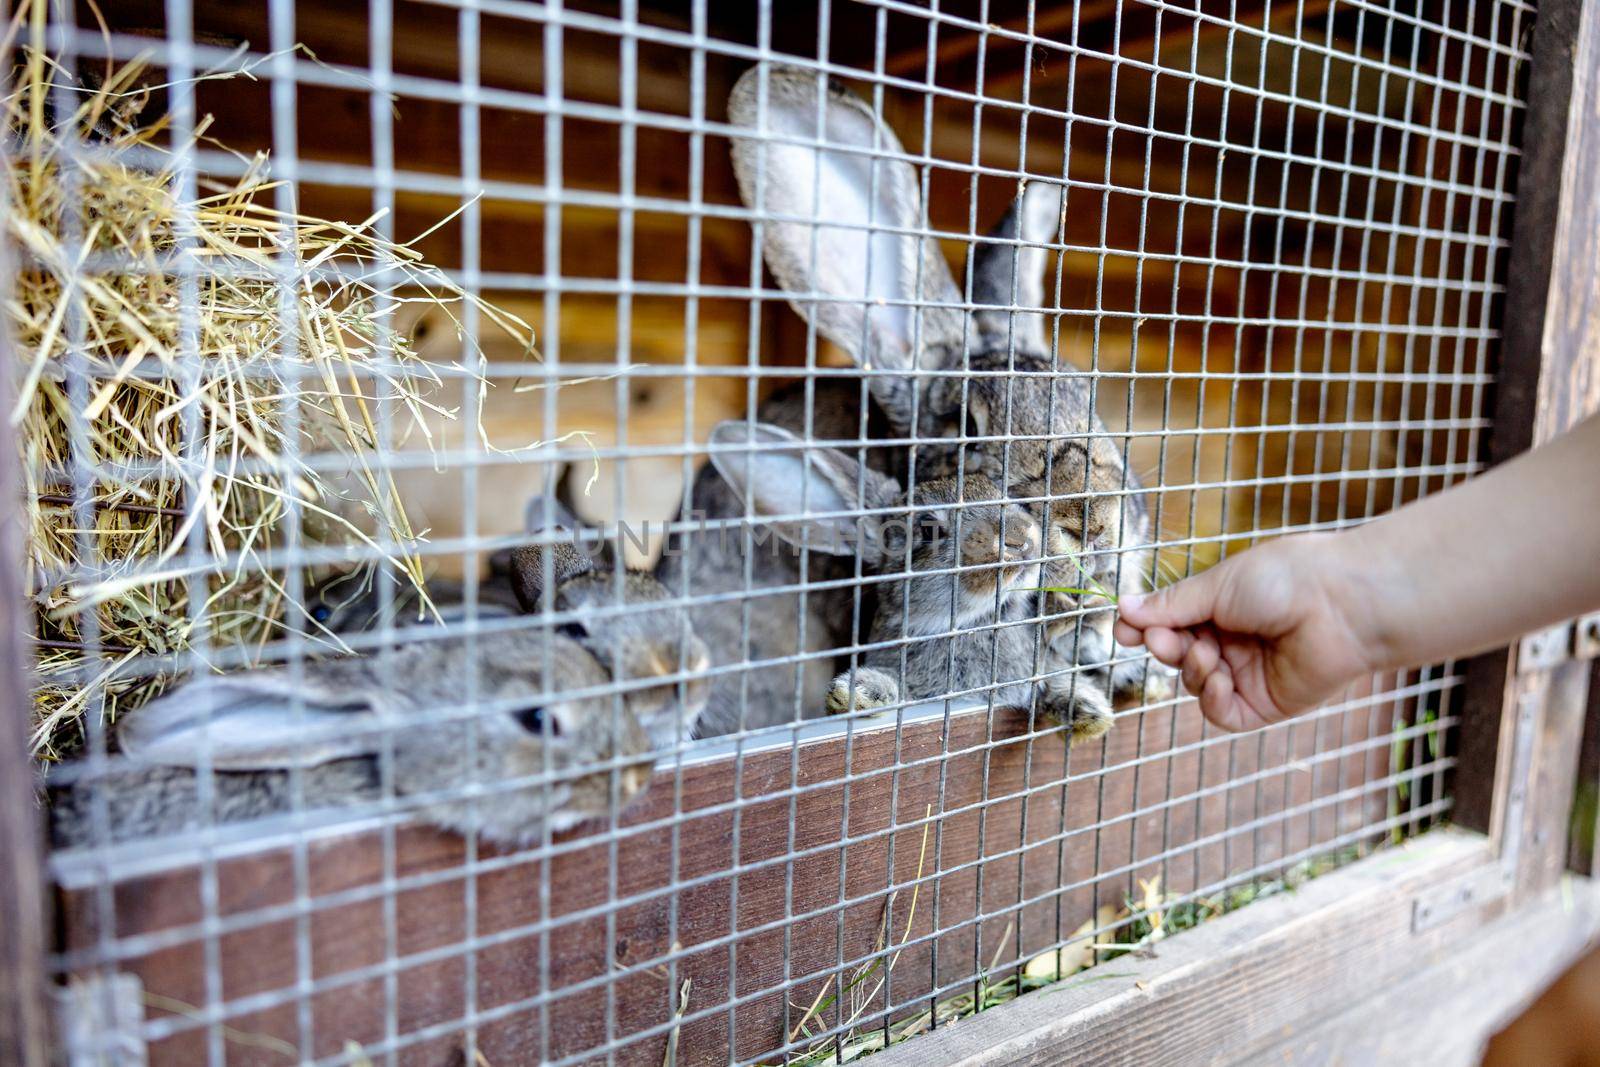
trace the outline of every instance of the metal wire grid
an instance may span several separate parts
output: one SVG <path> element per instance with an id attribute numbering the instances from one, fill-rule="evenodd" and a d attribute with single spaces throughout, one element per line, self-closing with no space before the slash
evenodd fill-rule
<path id="1" fill-rule="evenodd" d="M 753 242 L 744 283 L 711 284 L 702 278 L 701 227 L 709 219 L 745 222 L 757 230 L 782 216 L 707 198 L 706 160 L 734 130 L 710 117 L 708 68 L 778 61 L 865 84 L 881 114 L 890 93 L 922 98 L 921 148 L 873 153 L 884 160 L 952 173 L 971 182 L 964 229 L 931 222 L 912 236 L 970 242 L 982 235 L 977 185 L 985 179 L 1049 178 L 1071 197 L 1140 199 L 1139 231 L 1131 243 L 1111 231 L 1103 206 L 1097 241 L 1052 243 L 1052 252 L 1094 256 L 1092 304 L 1073 308 L 1055 282 L 1053 343 L 1082 321 L 1090 331 L 1088 376 L 1098 390 L 1123 383 L 1124 426 L 1114 432 L 1126 462 L 1129 447 L 1146 439 L 1157 451 L 1154 501 L 1158 548 L 1192 564 L 1196 550 L 1222 550 L 1266 532 L 1339 528 L 1475 471 L 1504 246 L 1502 208 L 1511 203 L 1518 66 L 1532 9 L 1513 3 L 1447 3 L 1431 18 L 1347 1 L 1338 5 L 1355 13 L 1354 33 L 1296 9 L 1293 34 L 1271 29 L 1284 20 L 1264 16 L 1262 28 L 1172 5 L 1142 5 L 1154 10 L 1157 54 L 1150 61 L 1075 46 L 1026 31 L 889 1 L 869 6 L 876 20 L 870 70 L 829 60 L 831 5 L 820 4 L 814 55 L 774 45 L 772 9 L 760 8 L 754 45 L 713 36 L 705 4 L 695 4 L 686 29 L 646 23 L 631 3 L 616 16 L 512 2 L 441 4 L 455 15 L 458 78 L 448 82 L 393 69 L 395 11 L 388 0 L 370 6 L 364 66 L 319 63 L 295 54 L 297 11 L 288 0 L 272 0 L 266 51 L 277 196 L 292 207 L 298 185 L 370 189 L 373 208 L 393 211 L 403 193 L 465 199 L 459 260 L 446 273 L 470 292 L 534 294 L 542 303 L 540 376 L 549 382 L 627 371 L 630 376 L 680 379 L 685 387 L 684 440 L 678 446 L 631 444 L 628 439 L 630 390 L 615 379 L 615 444 L 592 449 L 548 446 L 534 457 L 543 462 L 679 459 L 686 484 L 707 450 L 691 433 L 697 381 L 714 377 L 741 381 L 751 411 L 764 380 L 796 371 L 766 365 L 760 305 L 786 296 L 763 284 L 758 240 Z M 1193 877 L 1169 909 L 1345 847 L 1424 827 L 1449 808 L 1441 775 L 1452 764 L 1437 743 L 1454 725 L 1448 694 L 1459 681 L 1453 665 L 1378 681 L 1371 689 L 1296 722 L 1240 740 L 1207 732 L 1185 739 L 1172 701 L 1154 701 L 1119 716 L 1117 733 L 1135 735 L 1133 750 L 1107 762 L 1034 775 L 1033 750 L 1061 732 L 1041 722 L 1002 737 L 991 714 L 972 749 L 982 759 L 976 802 L 946 804 L 951 763 L 962 752 L 947 740 L 937 753 L 901 759 L 902 733 L 918 724 L 916 708 L 891 713 L 896 760 L 884 767 L 856 768 L 851 753 L 871 723 L 851 717 L 835 724 L 846 770 L 842 778 L 802 782 L 800 723 L 788 727 L 788 783 L 745 793 L 746 764 L 771 741 L 766 735 L 734 734 L 731 745 L 732 796 L 716 804 L 689 807 L 684 786 L 697 761 L 712 757 L 682 744 L 665 758 L 652 791 L 670 791 L 672 805 L 657 818 L 553 839 L 511 855 L 467 839 L 460 863 L 416 874 L 405 870 L 398 835 L 422 801 L 393 793 L 391 752 L 385 760 L 385 801 L 355 813 L 381 836 L 377 879 L 334 892 L 313 885 L 315 842 L 324 831 L 304 817 L 275 835 L 230 834 L 223 827 L 197 835 L 192 846 L 199 873 L 199 920 L 135 934 L 120 934 L 117 882 L 138 870 L 141 858 L 105 848 L 57 859 L 58 872 L 70 885 L 92 886 L 93 942 L 64 950 L 55 961 L 61 975 L 117 969 L 166 950 L 198 945 L 204 971 L 204 1003 L 145 1022 L 141 1036 L 150 1042 L 200 1034 L 207 1063 L 236 1062 L 238 1023 L 276 1008 L 292 1007 L 294 1057 L 315 1062 L 397 1061 L 441 1037 L 476 1052 L 480 1030 L 531 1014 L 539 1058 L 562 1063 L 635 1058 L 696 1023 L 725 1017 L 728 1048 L 748 1047 L 737 1011 L 776 994 L 784 1000 L 781 1037 L 752 1057 L 764 1060 L 810 1050 L 974 986 L 1006 946 L 985 942 L 1032 907 L 1088 892 L 1090 917 L 1115 885 L 1134 887 L 1138 874 L 1170 876 L 1174 860 L 1189 859 Z M 316 120 L 297 111 L 302 86 L 368 86 L 371 165 L 306 158 L 298 150 L 305 123 Z M 1119 77 L 1150 76 L 1187 85 L 1186 110 L 1179 131 L 1161 126 L 1153 89 L 1143 124 L 1074 108 L 1079 63 L 1105 63 L 1114 100 Z M 396 148 L 391 98 L 435 100 L 459 112 L 460 167 L 451 175 L 407 169 Z M 210 65 L 239 59 L 194 39 L 195 13 L 181 0 L 165 5 L 165 37 L 158 44 L 171 87 L 175 142 L 194 130 L 196 106 L 192 77 Z M 527 21 L 541 32 L 545 90 L 541 94 L 488 87 L 479 76 L 485 18 Z M 251 995 L 230 995 L 222 976 L 225 939 L 293 923 L 294 980 Z M 485 179 L 481 136 L 485 108 L 537 115 L 543 124 L 541 184 Z M 484 269 L 484 202 L 538 205 L 542 210 L 543 273 Z M 224 911 L 221 866 L 242 851 L 286 847 L 292 859 L 293 899 L 271 906 Z M 382 959 L 319 977 L 315 961 L 318 917 L 376 903 Z M 866 951 L 847 942 L 845 915 L 887 893 L 932 892 L 928 930 Z M 1027 166 L 1029 121 L 1058 121 L 1073 129 L 1104 131 L 1104 172 L 1097 180 Z M 850 886 L 839 862 L 837 899 L 812 907 L 796 901 L 796 865 L 879 843 L 888 853 L 887 881 L 865 893 Z M 685 353 L 681 367 L 640 365 L 632 357 L 628 328 L 634 298 L 683 300 Z M 402 948 L 398 902 L 406 893 L 459 885 L 463 914 L 460 940 L 421 951 Z M 612 211 L 618 223 L 616 278 L 576 277 L 563 272 L 564 211 Z M 564 296 L 614 298 L 618 329 L 614 363 L 562 363 Z M 678 214 L 689 229 L 684 283 L 635 279 L 635 219 L 642 212 Z M 617 129 L 615 191 L 577 188 L 564 181 L 565 122 L 608 123 Z M 564 88 L 563 59 L 573 33 L 601 35 L 617 42 L 618 103 L 574 99 Z M 323 1038 L 331 1024 L 319 998 L 381 984 L 382 1035 L 360 1053 L 327 1051 Z M 641 193 L 636 178 L 638 130 L 684 133 L 689 141 L 687 195 Z M 507 1002 L 481 1006 L 477 970 L 483 952 L 537 939 L 537 991 Z M 686 116 L 642 106 L 638 85 L 638 49 L 645 45 L 681 50 L 688 62 L 690 108 Z M 452 1018 L 422 1024 L 401 1014 L 401 977 L 434 963 L 458 961 L 461 1009 Z M 703 301 L 746 300 L 751 308 L 744 366 L 701 363 L 697 322 Z M 542 862 L 533 919 L 481 931 L 482 884 L 499 873 Z M 800 1036 L 794 1026 L 820 979 L 843 1005 L 853 973 L 876 962 L 884 971 L 881 1000 L 854 1019 L 837 1014 Z M 604 898 L 565 912 L 554 896 L 550 865 L 600 846 L 604 850 Z M 557 979 L 553 937 L 598 920 L 606 937 L 602 972 L 564 984 Z M 618 916 L 628 908 L 666 901 L 666 948 L 643 960 L 617 958 Z M 729 815 L 732 864 L 712 874 L 683 875 L 682 848 L 696 821 Z M 619 1021 L 619 990 L 628 975 L 665 970 L 666 1011 L 658 1023 L 625 1031 Z M 1027 894 L 1020 871 L 1029 855 L 1092 841 L 1088 874 Z M 744 862 L 740 837 L 754 804 L 787 803 L 790 830 L 781 857 Z M 1059 825 L 1036 834 L 1024 805 L 1016 844 L 985 841 L 986 816 L 1009 801 L 1060 798 Z M 725 882 L 730 888 L 726 931 L 680 946 L 684 897 Z M 622 846 L 664 831 L 668 836 L 666 884 L 640 891 L 624 890 Z M 890 15 L 925 23 L 928 59 L 922 80 L 885 71 Z M 971 157 L 962 163 L 935 155 L 934 106 L 947 101 L 973 109 Z M 131 56 L 149 40 L 114 34 L 108 39 L 56 23 L 58 53 L 71 60 Z M 971 93 L 938 85 L 938 42 L 948 35 L 978 38 L 976 86 Z M 1020 126 L 1018 167 L 985 164 L 979 147 L 984 111 L 1015 112 Z M 985 60 L 992 41 L 1020 44 L 1024 54 L 1020 101 L 985 94 Z M 476 511 L 466 506 L 459 536 L 438 538 L 420 550 L 432 558 L 486 552 L 527 538 L 477 529 Z M 782 973 L 776 981 L 739 988 L 739 952 L 757 934 L 782 935 Z M 576 1049 L 561 1041 L 562 1005 L 586 994 L 604 999 L 602 1039 Z M 1221 90 L 1220 115 L 1253 112 L 1249 144 L 1194 130 L 1197 91 Z M 840 832 L 821 845 L 803 845 L 797 824 L 806 798 L 840 792 Z M 481 471 L 509 462 L 470 438 L 436 458 L 459 476 L 473 502 Z M 741 884 L 774 870 L 785 872 L 781 907 L 754 924 L 741 918 Z M 1340 366 L 1336 335 L 1400 344 L 1400 369 Z M 679 1002 L 681 975 L 713 949 L 728 950 L 726 991 L 698 989 L 686 1010 Z M 851 832 L 851 794 L 887 777 L 891 791 L 886 827 Z M 1266 313 L 1226 312 L 1217 291 L 1218 271 L 1240 271 L 1239 292 L 1253 275 L 1267 285 Z M 1315 115 L 1314 144 L 1296 146 L 1292 122 L 1282 149 L 1262 142 L 1268 104 Z M 831 963 L 796 970 L 794 932 L 819 919 L 836 923 Z M 1037 52 L 1068 65 L 1067 100 L 1036 101 L 1029 90 Z M 991 754 L 1019 738 L 1027 745 L 1021 786 L 990 790 Z M 903 819 L 899 794 L 909 773 L 928 769 L 938 775 L 935 808 Z M 197 175 L 238 173 L 239 161 L 222 152 L 199 150 L 182 160 L 180 192 L 191 196 Z M 1152 204 L 1179 204 L 1178 238 L 1171 253 L 1145 247 Z M 1158 140 L 1177 142 L 1183 153 L 1176 192 L 1152 188 L 1152 153 Z M 1461 68 L 1482 78 L 1474 85 L 1431 74 L 1425 40 L 1461 49 Z M 978 819 L 975 859 L 946 859 L 944 826 L 962 815 Z M 287 547 L 291 594 L 303 593 L 296 563 L 331 563 L 345 554 L 300 542 L 297 529 Z M 1134 262 L 1132 307 L 1109 306 L 1104 298 L 1109 260 Z M 978 883 L 972 914 L 946 915 L 939 888 L 970 871 Z M 1016 900 L 989 907 L 982 886 L 997 862 L 1016 861 Z M 84 531 L 94 529 L 89 499 L 102 472 L 83 462 L 68 472 Z M 1201 25 L 1220 28 L 1229 43 L 1220 78 L 1200 73 Z M 1128 369 L 1101 367 L 1103 326 L 1131 324 Z M 1191 24 L 1186 69 L 1162 55 L 1161 18 Z M 1137 356 L 1144 325 L 1166 327 L 1166 357 L 1159 371 L 1141 369 Z M 1144 270 L 1170 264 L 1170 308 L 1144 306 Z M 815 330 L 807 330 L 803 376 L 815 382 L 858 372 L 822 366 Z M 1191 151 L 1213 152 L 1215 197 L 1190 190 Z M 826 653 L 863 653 L 862 590 L 875 582 L 859 568 L 843 586 L 856 589 L 853 646 Z M 1005 963 L 1066 945 L 1072 936 L 1057 907 L 1054 938 L 1015 946 Z M 1135 388 L 1160 383 L 1160 425 L 1137 425 Z M 1310 772 L 1309 800 L 1264 796 L 1263 788 L 1296 772 Z M 1182 235 L 1189 207 L 1210 218 L 1209 249 L 1186 250 Z M 1179 312 L 1183 267 L 1204 271 L 1202 310 Z M 1271 45 L 1288 49 L 1292 92 L 1267 90 Z M 1244 214 L 1238 257 L 1219 252 L 1219 221 L 1226 211 Z M 1115 139 L 1130 133 L 1145 138 L 1136 185 L 1112 168 L 1130 158 Z M 1223 194 L 1224 154 L 1249 159 L 1244 197 Z M 927 975 L 900 981 L 887 960 L 927 947 Z M 1068 785 L 1095 796 L 1089 826 L 1068 826 Z M 1264 330 L 1265 366 L 1247 370 L 1237 362 L 1247 331 Z M 1176 366 L 1180 327 L 1200 330 L 1198 370 Z M 1174 424 L 1174 386 L 1195 383 L 1195 425 Z M 969 964 L 953 968 L 937 951 L 938 942 L 966 934 L 972 947 Z M 526 365 L 476 360 L 469 369 L 497 381 L 528 376 Z M 382 413 L 384 459 L 396 470 L 432 459 L 396 450 Z M 468 636 L 499 625 L 475 618 L 476 573 L 465 569 Z M 1129 860 L 1101 862 L 1108 832 L 1127 826 Z M 1306 209 L 1289 208 L 1292 164 L 1310 170 Z M 107 736 L 90 722 L 85 774 L 107 759 Z M 1329 99 L 1333 59 L 1354 70 L 1344 104 Z M 1196 500 L 1214 493 L 1223 523 L 1209 532 L 1198 525 Z M 1400 238 L 1441 245 L 1431 277 L 1422 250 L 1400 261 Z M 1322 226 L 1335 236 L 1327 266 L 1315 264 L 1309 231 Z M 1346 763 L 1385 759 L 1389 768 L 1346 787 Z M 1232 335 L 1233 369 L 1212 369 L 1211 337 Z M 1235 40 L 1260 41 L 1255 73 L 1235 69 Z M 350 642 L 376 656 L 395 642 L 392 626 Z M 1130 805 L 1108 805 L 1106 782 L 1131 771 Z M 931 835 L 931 874 L 905 855 L 907 841 Z M 551 439 L 560 415 L 557 389 L 543 390 L 542 425 Z M 1202 443 L 1219 440 L 1224 450 L 1221 476 L 1202 472 Z M 1408 788 L 1417 794 L 1375 818 L 1363 803 Z M 1159 849 L 1147 854 L 1136 846 L 1143 820 L 1160 817 Z M 1226 393 L 1225 422 L 1205 425 L 1207 388 Z M 197 535 L 183 559 L 198 574 L 215 563 Z M 1256 181 L 1260 164 L 1282 164 L 1275 201 Z M 1315 95 L 1300 89 L 1299 63 L 1321 56 Z M 1373 129 L 1370 166 L 1354 161 L 1359 122 Z M 1161 800 L 1141 803 L 1141 775 L 1165 776 Z M 1182 530 L 1162 526 L 1162 507 L 1187 498 Z M 1287 223 L 1304 224 L 1308 234 L 1298 261 L 1286 246 Z M 1205 801 L 1221 800 L 1226 828 L 1205 833 Z M 1363 73 L 1378 79 L 1378 102 L 1372 111 L 1357 97 Z M 1198 857 L 1221 848 L 1221 878 L 1202 878 Z M 1341 157 L 1323 140 L 1329 119 L 1345 123 Z M 1397 708 L 1433 709 L 1432 722 L 1396 723 Z M 485 709 L 479 693 L 465 692 L 459 714 L 470 720 Z M 1168 464 L 1169 447 L 1192 445 L 1188 472 Z M 1191 790 L 1174 781 L 1180 759 L 1197 761 Z M 697 604 L 747 600 L 748 590 L 710 597 L 684 591 Z M 1319 210 L 1318 188 L 1337 181 L 1338 207 Z M 1307 471 L 1296 470 L 1295 443 L 1310 438 L 1313 452 Z M 967 443 L 1013 444 L 1027 435 L 966 436 Z M 291 670 L 303 670 L 306 646 L 285 642 Z M 1289 386 L 1288 412 L 1270 410 L 1274 385 Z M 1398 161 L 1381 162 L 1378 141 L 1398 139 Z M 197 648 L 195 657 L 230 664 L 228 649 Z M 1283 463 L 1268 459 L 1268 436 L 1286 440 Z M 830 585 L 802 577 L 794 591 L 816 596 Z M 1310 305 L 1310 281 L 1326 281 L 1325 306 Z M 1354 286 L 1354 308 L 1341 318 L 1340 285 Z M 1466 97 L 1480 102 L 1476 131 L 1466 128 Z M 1377 57 L 1350 45 L 1381 32 Z M 1232 450 L 1249 446 L 1255 456 L 1238 474 Z M 1229 525 L 1229 501 L 1247 500 L 1243 521 Z M 1379 217 L 1380 186 L 1391 187 L 1390 218 Z M 1384 389 L 1398 386 L 1397 416 L 1384 407 Z M 799 651 L 772 662 L 800 665 L 817 655 Z M 626 684 L 606 687 L 618 716 Z M 1315 390 L 1315 415 L 1303 411 L 1302 390 Z M 1186 840 L 1172 816 L 1194 813 Z M 76 408 L 87 398 L 87 381 L 73 381 Z M 1416 223 L 1404 221 L 1407 196 L 1417 198 Z M 1295 293 L 1293 310 L 1280 313 L 1280 291 Z M 1291 830 L 1308 825 L 1304 846 L 1291 846 Z M 1447 321 L 1447 294 L 1457 294 L 1455 322 Z M 1266 233 L 1271 249 L 1251 243 L 1250 232 Z M 557 613 L 537 620 L 545 628 L 568 620 Z M 1403 92 L 1397 119 L 1385 96 Z M 1414 103 L 1421 92 L 1430 102 L 1425 120 Z M 95 648 L 92 613 L 86 616 L 87 644 Z M 293 323 L 284 323 L 286 351 L 294 344 Z M 1428 322 L 1419 291 L 1433 294 Z M 816 444 L 865 445 L 864 437 Z M 750 531 L 749 520 L 730 520 L 735 531 Z M 193 275 L 184 306 L 193 316 Z"/>

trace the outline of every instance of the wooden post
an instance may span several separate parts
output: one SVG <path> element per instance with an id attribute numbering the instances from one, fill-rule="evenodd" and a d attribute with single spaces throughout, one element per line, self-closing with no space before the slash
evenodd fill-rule
<path id="1" fill-rule="evenodd" d="M 35 796 L 34 776 L 28 751 L 30 691 L 24 664 L 23 634 L 32 630 L 26 617 L 22 579 L 24 510 L 20 506 L 19 454 L 9 420 L 0 420 L 0 1067 L 43 1067 L 48 1062 L 46 1031 L 45 903 L 40 827 L 41 811 Z M 9 412 L 12 406 L 12 370 L 16 364 L 4 322 L 0 326 L 0 411 Z M 0 291 L 9 291 L 9 260 L 0 244 Z"/>
<path id="2" fill-rule="evenodd" d="M 1555 0 L 1541 5 L 1535 29 L 1495 415 L 1489 447 L 1491 461 L 1499 462 L 1557 435 L 1600 407 L 1600 198 L 1594 197 L 1594 176 L 1600 166 L 1600 10 L 1579 0 Z M 1519 670 L 1516 650 L 1482 656 L 1468 667 L 1461 734 L 1460 769 L 1455 782 L 1456 820 L 1467 827 L 1493 832 L 1503 852 L 1513 858 L 1521 894 L 1548 887 L 1565 867 L 1568 831 L 1588 686 L 1588 664 L 1567 661 L 1547 670 Z"/>

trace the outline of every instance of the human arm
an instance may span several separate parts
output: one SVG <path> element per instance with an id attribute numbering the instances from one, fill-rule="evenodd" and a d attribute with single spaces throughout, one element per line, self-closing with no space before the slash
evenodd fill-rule
<path id="1" fill-rule="evenodd" d="M 1505 644 L 1521 634 L 1600 607 L 1600 416 L 1596 414 L 1560 437 L 1478 477 L 1348 531 L 1287 536 L 1234 556 L 1195 577 L 1145 596 L 1121 598 L 1115 636 L 1124 645 L 1144 644 L 1158 661 L 1181 668 L 1186 688 L 1198 695 L 1206 718 L 1227 729 L 1240 730 L 1275 722 L 1313 707 L 1359 676 L 1470 654 Z"/>

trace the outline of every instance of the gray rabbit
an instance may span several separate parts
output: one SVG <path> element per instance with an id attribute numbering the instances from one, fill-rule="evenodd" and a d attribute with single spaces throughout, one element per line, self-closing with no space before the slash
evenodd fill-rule
<path id="1" fill-rule="evenodd" d="M 182 834 L 207 823 L 195 767 L 211 766 L 210 817 L 221 824 L 291 812 L 295 800 L 290 768 L 299 768 L 306 809 L 372 804 L 384 797 L 383 764 L 391 766 L 393 793 L 414 799 L 422 817 L 442 827 L 504 843 L 524 843 L 617 809 L 644 788 L 649 778 L 649 740 L 627 707 L 602 694 L 610 680 L 603 667 L 578 644 L 560 635 L 523 630 L 478 634 L 473 657 L 460 637 L 410 642 L 381 657 L 355 657 L 305 663 L 298 679 L 285 669 L 256 670 L 194 680 L 125 717 L 116 734 L 121 753 L 90 780 L 79 763 L 59 766 L 48 780 L 55 837 L 63 846 L 96 842 L 94 791 L 103 791 L 111 841 Z M 475 685 L 480 708 L 468 716 L 450 715 Z"/>
<path id="2" fill-rule="evenodd" d="M 971 266 L 973 309 L 970 314 L 928 228 L 916 174 L 896 136 L 857 95 L 811 71 L 771 64 L 745 72 L 730 94 L 729 121 L 761 136 L 734 140 L 733 159 L 744 202 L 769 217 L 761 222 L 765 260 L 796 310 L 868 372 L 867 384 L 893 435 L 913 441 L 903 463 L 878 470 L 915 472 L 916 481 L 950 477 L 960 470 L 985 475 L 1015 498 L 1039 497 L 1049 513 L 1051 563 L 1045 585 L 1085 588 L 1083 569 L 1109 589 L 1143 590 L 1150 562 L 1148 521 L 1135 478 L 1095 412 L 1090 377 L 1062 370 L 1051 356 L 1041 309 L 1047 244 L 1055 240 L 1063 207 L 1060 186 L 1032 181 L 991 234 L 974 249 Z M 1137 687 L 1146 675 L 1144 660 L 1110 641 L 1110 611 L 1093 612 L 1080 626 L 1086 636 L 1081 648 L 1075 644 L 1085 603 L 1069 594 L 1056 594 L 1045 607 L 1062 618 L 1052 647 L 1074 664 L 1119 663 L 1110 671 L 1119 691 Z M 849 638 L 838 615 L 821 623 L 832 628 L 835 645 Z M 791 419 L 770 418 L 765 406 L 758 419 L 801 433 Z"/>
<path id="3" fill-rule="evenodd" d="M 1111 708 L 1101 680 L 1069 669 L 1050 669 L 1034 593 L 1039 581 L 1042 537 L 1038 523 L 983 474 L 918 484 L 913 502 L 895 479 L 865 468 L 837 450 L 813 446 L 777 426 L 731 424 L 743 433 L 750 462 L 730 465 L 723 472 L 756 513 L 769 519 L 777 535 L 813 550 L 857 555 L 868 570 L 882 575 L 868 647 L 857 670 L 839 675 L 829 686 L 829 710 L 846 711 L 957 694 L 1040 711 L 1069 725 L 1074 741 L 1101 736 L 1112 724 Z M 802 478 L 807 467 L 815 489 L 811 509 L 796 513 L 790 487 Z"/>
<path id="4" fill-rule="evenodd" d="M 850 557 L 798 548 L 759 523 L 746 526 L 744 504 L 725 475 L 744 461 L 736 451 L 724 453 L 745 424 L 724 422 L 709 436 L 713 459 L 696 473 L 689 506 L 658 564 L 655 575 L 670 594 L 690 599 L 694 632 L 706 643 L 718 668 L 695 737 L 715 737 L 821 715 L 821 696 L 835 672 L 834 651 L 850 640 L 852 619 L 860 619 L 863 629 L 875 610 L 868 590 L 857 613 L 853 580 L 856 568 Z M 817 383 L 815 436 L 840 442 L 857 439 L 858 395 L 838 380 Z M 803 400 L 798 390 L 778 395 L 760 407 L 760 415 L 803 433 Z M 897 450 L 887 447 L 857 448 L 851 451 L 869 470 L 894 470 Z M 772 489 L 789 494 L 790 512 L 804 512 L 814 498 L 811 486 L 800 482 Z"/>
<path id="5" fill-rule="evenodd" d="M 557 625 L 560 633 L 578 643 L 622 684 L 629 712 L 641 724 L 655 752 L 668 752 L 696 736 L 712 690 L 708 644 L 692 628 L 689 615 L 655 576 L 641 572 L 610 569 L 574 544 L 558 541 L 547 546 L 525 546 L 514 549 L 510 559 L 510 581 L 524 612 L 537 613 L 550 610 L 570 617 Z"/>
<path id="6" fill-rule="evenodd" d="M 559 633 L 583 646 L 619 683 L 629 708 L 658 752 L 665 752 L 692 738 L 709 696 L 709 652 L 670 593 L 651 574 L 618 569 L 608 541 L 552 497 L 536 497 L 529 503 L 526 531 L 549 543 L 518 546 L 491 555 L 489 572 L 477 587 L 477 617 L 483 622 L 549 611 L 568 616 L 557 623 Z M 374 629 L 384 614 L 370 578 L 360 572 L 333 577 L 314 587 L 307 597 L 310 615 L 322 626 L 341 635 Z M 396 587 L 387 614 L 401 625 L 461 624 L 467 616 L 461 583 L 435 580 L 427 585 L 437 613 L 424 613 L 413 587 L 381 577 Z M 553 596 L 548 606 L 543 600 L 547 579 Z M 640 684 L 676 676 L 676 681 Z"/>

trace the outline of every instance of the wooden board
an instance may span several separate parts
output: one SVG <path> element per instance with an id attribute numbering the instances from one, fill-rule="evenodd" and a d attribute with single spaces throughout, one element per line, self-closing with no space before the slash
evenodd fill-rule
<path id="1" fill-rule="evenodd" d="M 1462 831 L 1441 830 L 1311 883 L 1297 893 L 1269 899 L 1163 942 L 1156 959 L 1119 961 L 1111 977 L 1023 997 L 881 1056 L 882 1067 L 1012 1067 L 1105 1062 L 1157 1065 L 1270 1063 L 1339 1064 L 1392 1063 L 1475 1064 L 1478 1048 L 1491 1029 L 1550 978 L 1600 926 L 1600 901 L 1591 885 L 1539 896 L 1520 912 L 1471 911 L 1444 925 L 1421 931 L 1413 927 L 1414 904 L 1492 860 L 1488 840 Z"/>
<path id="2" fill-rule="evenodd" d="M 229 1063 L 277 1063 L 262 1038 L 299 1045 L 296 975 L 327 986 L 308 999 L 311 1055 L 334 1055 L 349 1041 L 385 1048 L 385 969 L 392 967 L 401 1063 L 442 1064 L 461 1046 L 467 967 L 475 972 L 478 1044 L 492 1064 L 574 1056 L 616 1041 L 618 1062 L 660 1064 L 684 980 L 690 989 L 679 1032 L 680 1064 L 758 1056 L 784 1044 L 818 995 L 883 957 L 888 983 L 860 1007 L 855 1026 L 921 1009 L 929 988 L 957 989 L 983 971 L 997 974 L 1065 940 L 1102 904 L 1120 905 L 1150 877 L 1181 894 L 1256 869 L 1266 874 L 1329 841 L 1373 840 L 1387 810 L 1391 751 L 1392 701 L 1357 701 L 1353 709 L 1319 723 L 1238 738 L 1203 734 L 1193 704 L 1128 715 L 1104 744 L 1066 751 L 1059 734 L 1030 735 L 1020 714 L 973 712 L 904 725 L 859 730 L 848 746 L 840 735 L 664 769 L 611 835 L 593 826 L 557 840 L 554 852 L 485 852 L 472 878 L 461 839 L 410 825 L 397 830 L 390 893 L 381 832 L 319 833 L 304 847 L 305 918 L 296 919 L 293 847 L 263 848 L 218 860 L 211 884 L 204 864 L 183 863 L 114 878 L 103 903 L 92 861 L 62 890 L 65 948 L 95 954 L 111 942 L 145 943 L 118 967 L 141 977 L 161 1039 L 150 1045 L 151 1063 L 191 1063 L 203 1058 L 206 1034 L 187 1008 L 204 1010 L 208 951 L 214 955 L 228 1030 L 258 1044 L 229 1043 Z M 214 884 L 220 937 L 204 936 L 206 885 Z M 831 1008 L 810 1021 L 813 1032 L 841 1025 Z M 308 934 L 309 958 L 297 958 L 297 931 Z M 895 936 L 881 940 L 886 915 Z"/>
<path id="3" fill-rule="evenodd" d="M 0 513 L 0 739 L 0 835 L 0 993 L 0 1064 L 4 1067 L 41 1067 L 49 1061 L 46 1045 L 46 896 L 43 869 L 40 813 L 35 799 L 33 766 L 22 739 L 29 736 L 32 707 L 28 697 L 32 677 L 24 666 L 24 637 L 33 630 L 22 582 L 25 510 L 15 505 L 21 491 L 18 452 L 10 420 L 0 424 L 0 499 L 9 502 Z M 0 321 L 0 366 L 16 367 L 8 330 Z M 8 249 L 0 247 L 0 291 L 10 292 L 11 264 Z M 13 381 L 9 374 L 0 374 L 0 409 L 11 410 Z"/>

